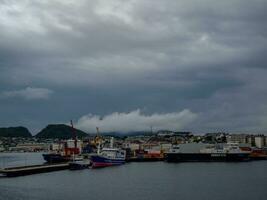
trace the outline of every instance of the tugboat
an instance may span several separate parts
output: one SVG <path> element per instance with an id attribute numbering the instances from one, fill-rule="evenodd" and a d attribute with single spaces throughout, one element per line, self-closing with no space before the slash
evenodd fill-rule
<path id="1" fill-rule="evenodd" d="M 72 170 L 80 170 L 89 168 L 90 164 L 89 162 L 87 163 L 83 161 L 73 161 L 75 162 L 70 162 L 69 165 L 69 169 Z"/>
<path id="2" fill-rule="evenodd" d="M 85 159 L 81 156 L 78 156 L 73 154 L 72 159 L 71 163 L 70 161 L 69 164 L 69 169 L 72 170 L 80 170 L 84 169 L 89 168 L 90 164 L 90 161 L 88 160 L 83 160 Z"/>
<path id="3" fill-rule="evenodd" d="M 201 161 L 205 162 L 218 161 L 229 161 L 233 162 L 238 161 L 249 161 L 250 151 L 241 151 L 237 143 L 217 144 L 216 145 L 212 144 L 193 143 L 189 143 L 187 144 L 174 145 L 169 152 L 165 154 L 165 158 L 167 162 L 194 162 Z"/>
<path id="4" fill-rule="evenodd" d="M 91 155 L 92 168 L 97 168 L 111 166 L 115 166 L 124 164 L 126 160 L 126 151 L 121 149 L 115 148 L 113 148 L 113 142 L 114 138 L 112 136 L 110 143 L 110 148 L 104 148 L 100 149 L 100 142 L 98 145 L 97 155 Z M 97 129 L 98 131 L 98 128 Z"/>

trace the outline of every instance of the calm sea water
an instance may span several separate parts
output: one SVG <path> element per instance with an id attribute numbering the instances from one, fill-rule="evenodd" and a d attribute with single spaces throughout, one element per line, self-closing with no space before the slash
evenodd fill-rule
<path id="1" fill-rule="evenodd" d="M 255 162 L 235 163 L 176 163 L 176 164 L 160 162 L 148 163 L 130 163 L 122 166 L 91 170 L 73 171 L 68 170 L 28 176 L 12 178 L 0 178 L 0 200 L 83 200 L 105 200 L 110 199 L 143 200 L 174 200 L 178 199 L 182 200 L 186 199 L 209 200 L 229 200 L 233 199 L 238 200 L 267 200 L 267 161 L 253 161 Z M 0 154 L 0 167 L 8 166 L 43 163 L 41 155 L 37 153 L 17 154 Z"/>

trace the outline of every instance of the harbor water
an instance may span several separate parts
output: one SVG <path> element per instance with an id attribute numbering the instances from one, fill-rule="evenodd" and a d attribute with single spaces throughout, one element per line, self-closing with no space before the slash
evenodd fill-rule
<path id="1" fill-rule="evenodd" d="M 71 200 L 75 199 L 80 200 L 105 200 L 116 199 L 139 200 L 171 200 L 178 199 L 183 200 L 188 199 L 206 200 L 210 199 L 215 200 L 232 200 L 230 199 L 250 200 L 254 199 L 261 200 L 267 200 L 267 161 L 254 161 L 252 162 L 230 163 L 207 163 L 203 162 L 195 163 L 167 163 L 163 162 L 131 163 L 116 167 L 111 167 L 99 169 L 89 169 L 78 171 L 71 171 L 67 170 L 41 174 L 12 178 L 0 178 L 0 200 Z M 43 161 L 40 153 L 0 153 L 0 167 L 16 166 L 34 164 L 41 164 Z"/>

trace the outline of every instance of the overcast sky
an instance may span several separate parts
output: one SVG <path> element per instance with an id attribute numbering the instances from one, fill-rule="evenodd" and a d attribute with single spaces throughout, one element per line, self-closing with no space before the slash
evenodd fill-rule
<path id="1" fill-rule="evenodd" d="M 267 132 L 267 0 L 227 0 L 223 1 L 205 0 L 97 0 L 38 0 L 0 0 L 0 127 L 16 126 L 20 125 L 28 127 L 34 134 L 50 123 L 67 123 L 71 119 L 75 121 L 75 126 L 89 132 L 95 132 L 95 126 L 100 126 L 101 131 L 118 131 L 149 130 L 151 125 L 156 129 L 187 130 L 195 132 L 227 131 L 236 132 Z"/>

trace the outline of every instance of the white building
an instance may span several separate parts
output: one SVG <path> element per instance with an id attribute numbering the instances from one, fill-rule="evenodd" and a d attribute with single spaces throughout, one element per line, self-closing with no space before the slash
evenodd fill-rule
<path id="1" fill-rule="evenodd" d="M 173 144 L 167 143 L 163 143 L 165 144 L 161 144 L 161 150 L 164 150 L 162 151 L 167 152 L 171 149 L 172 145 Z"/>
<path id="2" fill-rule="evenodd" d="M 59 150 L 63 149 L 62 145 L 57 143 L 52 143 L 50 146 L 50 150 L 55 151 L 61 151 Z"/>
<path id="3" fill-rule="evenodd" d="M 3 146 L 1 144 L 0 146 L 0 152 L 4 151 L 5 150 Z"/>
<path id="4" fill-rule="evenodd" d="M 255 136 L 255 146 L 259 148 L 263 148 L 265 145 L 265 136 L 263 135 L 257 135 L 259 136 Z"/>
<path id="5" fill-rule="evenodd" d="M 137 143 L 124 143 L 123 146 L 125 148 L 130 148 L 133 152 L 135 150 L 139 150 L 141 147 L 141 145 Z"/>
<path id="6" fill-rule="evenodd" d="M 250 137 L 246 134 L 230 134 L 232 135 L 228 135 L 227 138 L 227 142 L 229 143 L 233 142 L 234 143 L 242 143 L 240 144 L 244 143 L 242 144 L 248 143 L 248 138 Z"/>

